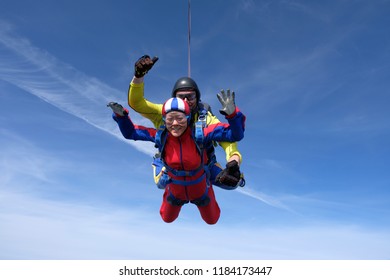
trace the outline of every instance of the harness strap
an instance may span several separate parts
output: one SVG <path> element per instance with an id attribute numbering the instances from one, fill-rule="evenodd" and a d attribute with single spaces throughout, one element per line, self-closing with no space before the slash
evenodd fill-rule
<path id="1" fill-rule="evenodd" d="M 180 170 L 174 169 L 170 167 L 164 162 L 164 165 L 168 171 L 170 171 L 173 175 L 178 176 L 193 176 L 195 175 L 204 168 L 203 164 L 200 164 L 199 167 L 193 170 Z"/>
<path id="2" fill-rule="evenodd" d="M 203 150 L 204 135 L 203 128 L 205 127 L 205 123 L 206 117 L 201 115 L 200 115 L 198 120 L 195 124 L 195 136 L 194 136 L 196 144 L 197 144 L 200 150 Z"/>
<path id="3" fill-rule="evenodd" d="M 155 137 L 155 147 L 159 149 L 160 155 L 162 155 L 163 150 L 165 146 L 166 140 L 166 127 L 163 125 L 161 125 L 157 131 Z"/>
<path id="4" fill-rule="evenodd" d="M 170 182 L 174 184 L 185 186 L 190 186 L 199 183 L 205 178 L 206 174 L 206 172 L 205 172 L 198 178 L 194 180 L 189 181 L 183 180 L 179 180 L 171 178 L 170 177 Z"/>
<path id="5" fill-rule="evenodd" d="M 195 131 L 194 135 L 195 141 L 199 149 L 199 152 L 202 152 L 204 147 L 204 133 L 203 129 L 206 127 L 207 123 L 206 122 L 207 116 L 207 112 L 203 107 L 199 110 L 198 114 L 199 114 L 197 122 L 195 124 Z"/>

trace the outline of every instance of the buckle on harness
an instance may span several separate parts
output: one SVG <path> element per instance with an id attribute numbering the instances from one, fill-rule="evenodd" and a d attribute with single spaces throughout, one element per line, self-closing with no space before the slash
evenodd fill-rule
<path id="1" fill-rule="evenodd" d="M 157 187 L 160 189 L 165 189 L 167 185 L 171 182 L 171 179 L 165 170 L 163 170 L 162 172 L 161 170 L 161 175 L 157 183 Z"/>
<path id="2" fill-rule="evenodd" d="M 198 121 L 203 122 L 207 121 L 206 120 L 206 115 L 201 114 L 200 116 L 199 114 Z"/>

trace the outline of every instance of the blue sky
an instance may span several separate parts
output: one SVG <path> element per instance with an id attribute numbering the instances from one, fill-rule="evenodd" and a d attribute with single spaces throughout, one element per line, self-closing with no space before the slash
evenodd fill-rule
<path id="1" fill-rule="evenodd" d="M 389 259 L 390 255 L 390 145 L 390 30 L 390 0 L 365 1 L 353 0 L 336 1 L 242 0 L 192 1 L 191 76 L 197 81 L 204 101 L 208 102 L 221 120 L 216 93 L 224 87 L 236 91 L 236 102 L 247 117 L 245 138 L 239 143 L 247 185 L 242 190 L 226 191 L 216 188 L 216 196 L 222 211 L 218 225 L 205 225 L 194 205 L 186 205 L 175 223 L 165 224 L 159 216 L 162 192 L 154 187 L 150 163 L 154 148 L 148 143 L 135 143 L 122 139 L 105 103 L 115 101 L 126 105 L 128 85 L 132 77 L 134 62 L 145 53 L 159 56 L 160 60 L 145 78 L 145 95 L 149 100 L 161 103 L 167 99 L 176 79 L 187 74 L 187 1 L 52 1 L 0 0 L 0 259 Z M 135 122 L 147 125 L 151 124 L 130 111 Z M 218 160 L 224 164 L 224 155 L 219 147 Z"/>

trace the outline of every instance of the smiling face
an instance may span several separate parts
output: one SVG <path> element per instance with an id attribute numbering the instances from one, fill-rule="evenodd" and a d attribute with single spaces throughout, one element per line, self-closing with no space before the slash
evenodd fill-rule
<path id="1" fill-rule="evenodd" d="M 165 120 L 165 124 L 167 129 L 174 137 L 178 137 L 182 135 L 186 129 L 188 125 L 187 117 L 184 113 L 177 111 L 171 111 L 166 115 Z"/>

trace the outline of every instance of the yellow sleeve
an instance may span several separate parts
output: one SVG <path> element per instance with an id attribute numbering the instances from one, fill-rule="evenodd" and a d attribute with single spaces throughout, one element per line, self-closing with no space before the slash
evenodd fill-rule
<path id="1" fill-rule="evenodd" d="M 242 162 L 242 156 L 238 150 L 237 143 L 238 142 L 219 142 L 219 145 L 224 149 L 226 156 L 226 160 L 228 161 L 233 155 L 237 155 L 240 159 L 240 165 Z"/>
<path id="2" fill-rule="evenodd" d="M 240 160 L 240 163 L 242 163 L 242 156 L 238 150 L 237 143 L 235 142 L 219 142 L 219 144 L 224 150 L 226 155 L 226 159 L 227 161 L 234 155 L 235 155 L 239 156 Z M 218 123 L 220 122 L 218 118 L 209 112 L 208 111 L 207 120 L 207 125 L 212 124 Z"/>
<path id="3" fill-rule="evenodd" d="M 162 104 L 153 103 L 144 98 L 144 83 L 136 84 L 131 82 L 129 87 L 128 94 L 128 104 L 132 109 L 151 121 L 155 128 L 159 128 L 163 124 L 162 117 Z"/>

